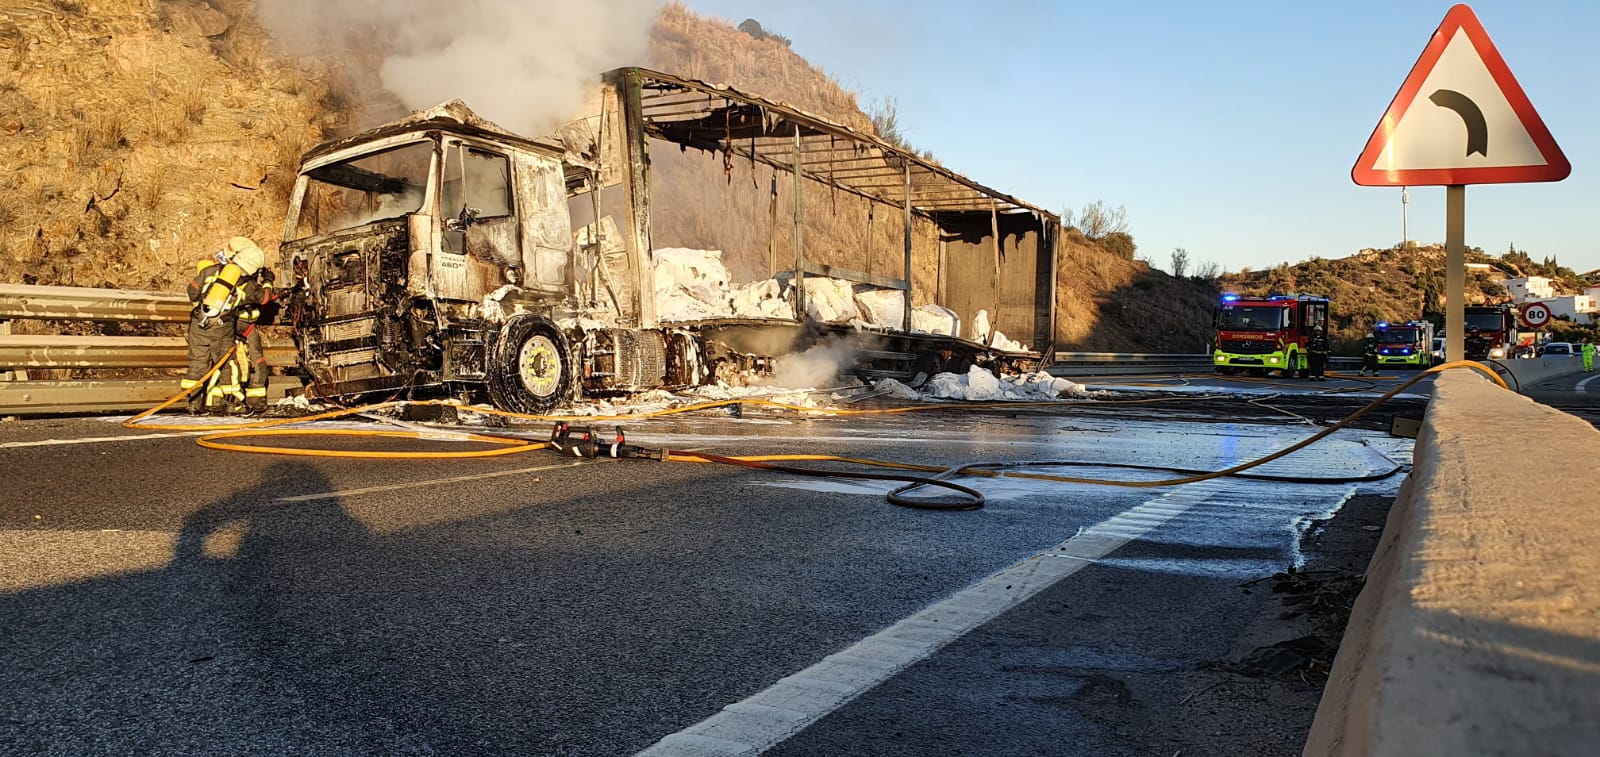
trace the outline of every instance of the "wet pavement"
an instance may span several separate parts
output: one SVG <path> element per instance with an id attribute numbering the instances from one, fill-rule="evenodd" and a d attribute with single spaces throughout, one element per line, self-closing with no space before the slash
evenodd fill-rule
<path id="1" fill-rule="evenodd" d="M 1244 655 L 1244 639 L 1273 632 L 1264 594 L 1241 593 L 1239 585 L 1306 562 L 1302 537 L 1359 496 L 1391 497 L 1400 481 L 1305 483 L 1227 479 L 1150 490 L 987 477 L 964 480 L 988 499 L 981 511 L 933 512 L 886 505 L 886 485 L 717 466 L 630 461 L 576 461 L 549 453 L 495 460 L 394 462 L 242 455 L 197 448 L 191 438 L 125 431 L 101 419 L 0 424 L 13 504 L 0 511 L 0 623 L 10 641 L 0 652 L 0 751 L 46 751 L 617 754 L 650 748 L 709 755 L 739 738 L 784 754 L 1152 753 L 1176 742 L 1204 754 L 1205 734 L 1154 727 L 1212 683 L 1203 666 Z M 1261 457 L 1320 430 L 1282 411 L 1332 415 L 1363 400 L 1343 396 L 1261 404 L 1189 396 L 1142 402 L 836 418 L 750 411 L 627 423 L 631 442 L 728 454 L 838 454 L 925 464 L 1056 462 L 1027 472 L 1143 481 L 1175 474 L 1101 466 L 1115 462 L 1210 470 Z M 1380 418 L 1253 471 L 1298 477 L 1363 477 L 1409 461 L 1410 441 L 1389 437 Z M 1273 731 L 1279 745 L 1310 726 L 1291 715 Z"/>

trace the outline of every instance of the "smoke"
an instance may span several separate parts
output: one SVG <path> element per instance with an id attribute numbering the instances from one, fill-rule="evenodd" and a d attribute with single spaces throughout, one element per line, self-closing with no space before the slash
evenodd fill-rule
<path id="1" fill-rule="evenodd" d="M 582 115 L 586 97 L 604 70 L 643 62 L 662 0 L 584 0 L 580 2 L 548 2 L 513 0 L 259 0 L 257 15 L 286 54 L 317 57 L 332 66 L 344 68 L 343 77 L 350 82 L 375 82 L 412 111 L 459 98 L 484 117 L 522 134 L 539 135 Z M 366 105 L 370 98 L 360 93 L 344 93 L 356 105 Z"/>
<path id="2" fill-rule="evenodd" d="M 813 346 L 801 353 L 784 355 L 775 361 L 772 377 L 753 380 L 752 385 L 795 389 L 818 388 L 829 388 L 837 385 L 841 374 L 854 365 L 856 354 L 865 346 L 852 336 L 829 340 Z"/>

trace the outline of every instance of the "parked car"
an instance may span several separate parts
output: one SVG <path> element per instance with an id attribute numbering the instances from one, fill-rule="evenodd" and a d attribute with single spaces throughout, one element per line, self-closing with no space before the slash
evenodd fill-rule
<path id="1" fill-rule="evenodd" d="M 1434 365 L 1445 362 L 1446 346 L 1446 339 L 1443 337 L 1434 337 L 1431 348 Z"/>
<path id="2" fill-rule="evenodd" d="M 1570 356 L 1576 354 L 1572 344 L 1567 342 L 1549 342 L 1542 346 L 1540 353 L 1541 356 Z"/>

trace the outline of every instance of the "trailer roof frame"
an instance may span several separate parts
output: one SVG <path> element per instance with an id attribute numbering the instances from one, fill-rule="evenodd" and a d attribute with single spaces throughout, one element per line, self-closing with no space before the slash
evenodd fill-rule
<path id="1" fill-rule="evenodd" d="M 641 87 L 641 119 L 648 137 L 711 152 L 723 152 L 793 173 L 796 130 L 800 141 L 800 169 L 806 177 L 898 209 L 907 202 L 906 173 L 910 169 L 909 205 L 924 216 L 981 212 L 1006 214 L 1029 213 L 1054 223 L 1060 218 L 1054 213 L 987 186 L 879 138 L 784 103 L 739 91 L 729 86 L 690 79 L 639 67 L 626 67 L 607 72 L 606 79 L 620 85 L 626 82 Z M 847 173 L 829 167 L 848 165 Z"/>

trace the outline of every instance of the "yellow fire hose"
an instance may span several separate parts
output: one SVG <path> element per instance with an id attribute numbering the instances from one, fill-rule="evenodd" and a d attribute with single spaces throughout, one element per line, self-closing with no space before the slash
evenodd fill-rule
<path id="1" fill-rule="evenodd" d="M 911 482 L 889 496 L 898 504 L 941 509 L 967 509 L 982 505 L 981 493 L 939 479 L 961 475 L 1020 478 L 1031 480 L 1138 488 L 1174 486 L 1241 474 L 1310 446 L 1355 422 L 1430 374 L 1458 368 L 1475 369 L 1509 391 L 1504 381 L 1488 367 L 1474 361 L 1458 361 L 1431 367 L 1396 386 L 1346 418 L 1297 443 L 1257 459 L 1219 470 L 1160 480 L 1134 481 L 993 470 L 1002 467 L 1078 465 L 1173 470 L 1159 466 L 1063 461 L 1024 463 L 975 463 L 954 468 L 832 455 L 760 455 L 728 457 L 696 452 L 664 451 L 659 459 L 680 462 L 720 462 L 810 475 L 899 480 Z M 208 448 L 251 453 L 373 459 L 449 459 L 500 456 L 550 448 L 550 443 L 494 434 L 462 433 L 451 439 L 500 445 L 489 449 L 449 452 L 345 450 L 270 447 L 236 443 L 227 440 L 267 436 L 400 438 L 423 439 L 439 436 L 441 432 L 334 429 L 285 429 L 272 427 L 336 418 L 405 405 L 459 406 L 445 401 L 408 402 L 394 401 L 355 408 L 343 408 L 318 414 L 211 427 L 217 432 L 200 436 L 196 442 Z M 1045 402 L 987 402 L 958 405 L 923 405 L 867 409 L 816 408 L 760 399 L 733 399 L 698 403 L 635 415 L 587 416 L 531 415 L 471 406 L 471 412 L 535 421 L 596 421 L 641 420 L 735 405 L 749 405 L 836 416 L 882 415 L 924 411 L 1067 406 L 1081 403 Z M 898 495 L 928 485 L 941 486 L 975 498 L 976 504 L 943 505 L 913 504 Z M 226 358 L 211 369 L 196 385 L 122 423 L 123 427 L 143 429 L 194 430 L 192 425 L 143 424 L 143 420 L 194 392 L 226 362 Z M 872 468 L 936 473 L 934 478 L 808 469 L 778 464 L 793 461 L 832 462 Z M 1093 404 L 1141 404 L 1188 399 L 1171 397 L 1128 400 L 1096 400 Z M 1296 414 L 1263 405 L 1258 406 L 1292 415 Z M 1198 399 L 1217 399 L 1218 395 L 1203 395 Z"/>

